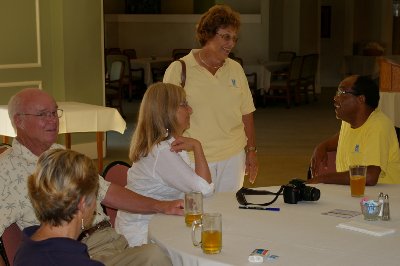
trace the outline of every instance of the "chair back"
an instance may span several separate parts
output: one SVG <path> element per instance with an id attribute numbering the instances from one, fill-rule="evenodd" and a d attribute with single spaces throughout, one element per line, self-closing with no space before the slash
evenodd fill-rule
<path id="1" fill-rule="evenodd" d="M 124 77 L 129 78 L 130 81 L 130 62 L 127 55 L 121 54 L 108 54 L 106 58 L 106 68 L 107 70 L 110 74 L 111 76 L 110 70 L 111 72 L 111 64 L 115 61 L 122 61 L 124 64 Z"/>
<path id="2" fill-rule="evenodd" d="M 181 49 L 173 49 L 172 53 L 172 57 L 174 61 L 175 61 L 185 56 L 191 52 L 191 49 L 183 48 L 179 48 Z"/>
<path id="3" fill-rule="evenodd" d="M 291 62 L 290 66 L 289 71 L 288 81 L 290 82 L 294 81 L 298 81 L 300 77 L 302 67 L 303 63 L 303 56 L 295 56 Z"/>
<path id="4" fill-rule="evenodd" d="M 296 55 L 296 53 L 292 51 L 280 51 L 278 54 L 277 60 L 280 61 L 287 62 L 291 62 Z"/>
<path id="5" fill-rule="evenodd" d="M 113 61 L 111 64 L 109 75 L 110 82 L 113 82 L 121 80 L 123 76 L 124 70 L 124 62 L 122 61 Z"/>
<path id="6" fill-rule="evenodd" d="M 108 48 L 107 50 L 107 54 L 121 54 L 121 49 L 119 48 Z"/>
<path id="7" fill-rule="evenodd" d="M 5 229 L 5 230 L 2 236 L 1 235 L 1 239 L 5 252 L 6 258 L 4 258 L 8 261 L 8 265 L 13 265 L 14 258 L 17 251 L 22 242 L 22 232 L 15 222 Z"/>
<path id="8" fill-rule="evenodd" d="M 127 56 L 129 60 L 130 59 L 137 59 L 137 57 L 136 50 L 134 49 L 124 49 L 123 52 L 123 54 Z"/>
<path id="9" fill-rule="evenodd" d="M 318 58 L 319 58 L 318 54 L 307 54 L 309 55 L 304 55 L 303 65 L 302 67 L 301 74 L 301 78 L 304 79 L 311 79 L 315 77 L 318 65 Z"/>
<path id="10" fill-rule="evenodd" d="M 127 174 L 128 170 L 131 166 L 131 165 L 123 161 L 116 161 L 112 162 L 107 166 L 103 172 L 103 175 L 104 179 L 110 182 L 124 187 L 127 183 Z M 113 208 L 107 207 L 105 207 L 105 210 L 106 214 L 110 217 L 110 221 L 113 227 L 114 227 L 115 220 L 116 216 L 118 210 Z"/>

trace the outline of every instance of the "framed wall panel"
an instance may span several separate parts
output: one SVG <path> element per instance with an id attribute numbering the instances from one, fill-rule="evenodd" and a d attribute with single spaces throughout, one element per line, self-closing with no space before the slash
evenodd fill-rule
<path id="1" fill-rule="evenodd" d="M 7 25 L 0 27 L 1 44 L 2 48 L 0 54 L 0 69 L 26 68 L 41 67 L 41 54 L 40 31 L 39 0 L 15 0 L 11 1 L 2 1 L 0 12 L 0 25 Z"/>

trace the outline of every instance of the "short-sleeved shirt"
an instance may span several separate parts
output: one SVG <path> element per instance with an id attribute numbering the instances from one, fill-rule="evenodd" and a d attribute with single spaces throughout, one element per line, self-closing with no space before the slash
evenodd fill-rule
<path id="1" fill-rule="evenodd" d="M 370 115 L 366 122 L 360 127 L 353 129 L 349 123 L 343 121 L 341 126 L 337 150 L 336 161 L 336 167 L 338 172 L 348 171 L 350 165 L 371 165 L 378 166 L 382 169 L 377 183 L 400 184 L 400 164 L 399 145 L 392 121 L 383 113 L 379 110 L 375 110 Z"/>
<path id="2" fill-rule="evenodd" d="M 39 224 L 29 198 L 28 193 L 27 182 L 28 178 L 35 170 L 38 157 L 23 145 L 19 143 L 17 139 L 13 139 L 12 147 L 0 154 L 0 236 L 8 226 L 15 222 L 22 229 L 30 226 Z M 97 200 L 96 215 L 93 223 L 95 224 L 105 219 L 109 219 L 104 213 L 100 203 L 104 199 L 110 183 L 99 176 L 99 190 Z M 64 148 L 63 146 L 54 143 L 49 149 Z"/>
<path id="3" fill-rule="evenodd" d="M 208 162 L 215 162 L 225 160 L 238 153 L 246 146 L 247 140 L 242 119 L 244 115 L 254 112 L 255 109 L 251 93 L 248 85 L 248 81 L 241 65 L 228 57 L 223 64 L 214 75 L 197 63 L 193 53 L 198 50 L 192 50 L 191 53 L 180 59 L 186 62 L 186 78 L 185 89 L 187 96 L 187 100 L 193 111 L 190 120 L 190 127 L 184 134 L 198 140 L 202 143 L 205 155 Z M 178 62 L 173 62 L 166 71 L 163 81 L 169 83 L 180 85 L 181 79 L 182 65 Z"/>
<path id="4" fill-rule="evenodd" d="M 196 191 L 200 191 L 206 196 L 211 195 L 214 190 L 214 183 L 210 184 L 201 177 L 196 174 L 186 151 L 176 153 L 170 150 L 174 137 L 156 145 L 146 157 L 142 157 L 139 161 L 134 163 L 128 172 L 127 188 L 139 194 L 160 200 L 169 200 L 182 199 L 185 192 Z M 148 224 L 153 215 L 137 214 L 130 213 L 123 211 L 118 211 L 115 226 L 117 232 L 123 234 L 131 246 L 139 246 L 147 243 Z"/>

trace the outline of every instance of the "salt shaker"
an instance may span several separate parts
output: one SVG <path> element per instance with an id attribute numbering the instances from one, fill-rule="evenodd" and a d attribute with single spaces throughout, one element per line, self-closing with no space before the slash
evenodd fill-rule
<path id="1" fill-rule="evenodd" d="M 383 209 L 382 216 L 382 220 L 386 221 L 390 220 L 390 215 L 389 202 L 389 198 L 388 194 L 385 194 L 384 197 L 384 201 L 382 209 Z"/>
<path id="2" fill-rule="evenodd" d="M 381 205 L 380 211 L 378 216 L 381 217 L 382 217 L 383 209 L 384 200 L 384 196 L 383 192 L 380 192 L 378 197 L 378 201 Z"/>

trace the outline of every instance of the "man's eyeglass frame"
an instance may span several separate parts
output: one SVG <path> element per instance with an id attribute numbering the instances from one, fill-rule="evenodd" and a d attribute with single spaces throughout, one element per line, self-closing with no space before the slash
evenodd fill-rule
<path id="1" fill-rule="evenodd" d="M 44 111 L 36 114 L 28 113 L 18 113 L 18 115 L 33 116 L 38 117 L 42 119 L 58 118 L 61 118 L 63 114 L 63 110 L 62 109 L 58 109 L 55 111 Z"/>

